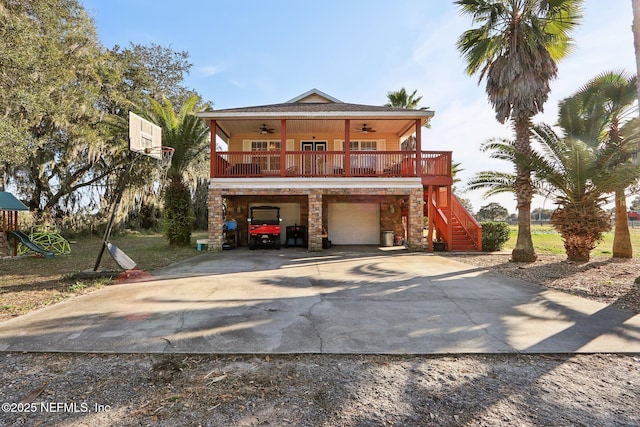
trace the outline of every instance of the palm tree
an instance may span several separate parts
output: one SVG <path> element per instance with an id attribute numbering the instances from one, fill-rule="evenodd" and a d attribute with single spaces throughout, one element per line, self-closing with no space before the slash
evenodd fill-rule
<path id="1" fill-rule="evenodd" d="M 558 206 L 551 216 L 552 225 L 561 233 L 567 255 L 569 261 L 585 262 L 589 260 L 590 252 L 602 238 L 602 233 L 611 229 L 608 213 L 601 207 L 606 201 L 605 194 L 616 184 L 617 176 L 610 166 L 617 162 L 615 148 L 611 147 L 598 148 L 573 137 L 559 137 L 548 124 L 533 127 L 533 137 L 543 151 L 532 150 L 530 165 L 542 187 L 553 199 Z"/>
<path id="2" fill-rule="evenodd" d="M 178 245 L 185 246 L 190 244 L 193 216 L 191 205 L 191 194 L 184 178 L 189 172 L 190 167 L 194 161 L 204 156 L 208 147 L 208 137 L 209 129 L 195 114 L 199 98 L 195 95 L 191 95 L 176 114 L 170 101 L 165 98 L 161 103 L 151 98 L 146 116 L 148 119 L 162 128 L 162 145 L 174 148 L 174 152 L 167 173 L 168 185 L 166 189 L 164 201 L 163 224 L 164 231 L 171 245 Z"/>
<path id="3" fill-rule="evenodd" d="M 465 31 L 458 41 L 457 46 L 467 62 L 467 71 L 470 75 L 479 73 L 479 80 L 486 79 L 486 91 L 500 124 L 512 119 L 515 131 L 515 149 L 524 156 L 528 156 L 531 150 L 530 139 L 531 117 L 542 111 L 550 90 L 550 81 L 557 76 L 557 61 L 567 54 L 571 46 L 570 32 L 578 25 L 581 18 L 582 0 L 558 0 L 551 2 L 547 0 L 456 0 L 461 12 L 472 16 L 473 22 L 481 25 L 477 28 Z M 518 237 L 512 256 L 513 261 L 528 262 L 535 261 L 536 257 L 531 237 L 530 222 L 531 201 L 534 193 L 531 181 L 531 173 L 526 164 L 517 164 L 514 184 L 518 213 Z"/>
<path id="4" fill-rule="evenodd" d="M 636 68 L 637 66 L 636 74 L 640 76 L 640 0 L 632 0 L 633 16 L 633 23 L 632 28 L 634 36 L 634 44 L 636 60 Z M 640 79 L 637 82 L 637 95 L 640 103 Z"/>
<path id="5" fill-rule="evenodd" d="M 451 173 L 453 179 L 453 183 L 454 185 L 457 183 L 461 182 L 461 178 L 457 177 L 459 176 L 457 175 L 465 169 L 461 168 L 461 163 L 459 162 L 452 162 Z"/>
<path id="6" fill-rule="evenodd" d="M 387 97 L 389 102 L 385 105 L 389 107 L 423 110 L 426 110 L 430 107 L 420 107 L 419 104 L 423 97 L 421 96 L 416 97 L 417 93 L 417 90 L 415 90 L 409 95 L 404 87 L 399 90 L 387 92 Z"/>
<path id="7" fill-rule="evenodd" d="M 549 125 L 539 125 L 532 128 L 532 136 L 540 149 L 532 149 L 527 158 L 517 151 L 514 141 L 504 140 L 493 140 L 483 144 L 483 150 L 490 151 L 492 158 L 507 160 L 530 168 L 533 172 L 532 186 L 536 194 L 550 196 L 558 206 L 552 216 L 552 224 L 560 233 L 563 239 L 568 260 L 580 262 L 588 261 L 590 252 L 601 238 L 603 232 L 610 229 L 609 216 L 602 208 L 606 200 L 604 196 L 614 184 L 618 177 L 609 166 L 616 161 L 615 147 L 594 147 L 576 138 L 558 136 Z M 516 178 L 515 174 L 507 174 L 495 172 L 478 173 L 469 183 L 471 189 L 485 188 L 488 195 L 514 190 L 513 183 Z"/>
<path id="8" fill-rule="evenodd" d="M 615 146 L 618 165 L 611 166 L 624 169 L 629 167 L 633 155 L 637 150 L 637 146 L 630 137 L 625 138 L 620 129 L 621 122 L 632 110 L 633 104 L 637 98 L 636 85 L 636 77 L 628 75 L 624 72 L 605 72 L 595 77 L 573 95 L 560 103 L 559 122 L 568 135 L 577 138 L 595 147 L 603 145 Z M 615 204 L 616 220 L 613 247 L 612 251 L 613 257 L 622 258 L 631 258 L 633 253 L 627 218 L 627 211 L 625 190 L 637 180 L 631 173 L 629 182 L 618 180 L 615 188 L 610 189 L 615 193 Z"/>
<path id="9" fill-rule="evenodd" d="M 403 86 L 400 90 L 387 92 L 388 103 L 384 105 L 388 107 L 422 110 L 428 110 L 430 107 L 422 107 L 418 105 L 422 99 L 422 96 L 417 96 L 417 90 L 415 90 L 409 95 Z M 401 150 L 415 150 L 416 142 L 414 137 L 410 136 L 401 143 Z M 430 122 L 428 119 L 423 126 L 426 128 L 430 128 Z"/>

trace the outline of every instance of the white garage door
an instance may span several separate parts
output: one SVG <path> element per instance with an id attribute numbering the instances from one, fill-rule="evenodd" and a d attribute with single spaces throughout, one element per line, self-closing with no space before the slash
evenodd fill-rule
<path id="1" fill-rule="evenodd" d="M 282 218 L 281 225 L 281 243 L 284 244 L 286 240 L 286 227 L 288 226 L 301 225 L 300 218 L 300 203 L 253 203 L 248 206 L 262 206 L 260 205 L 276 206 L 280 208 L 280 217 Z"/>
<path id="2" fill-rule="evenodd" d="M 330 203 L 328 215 L 328 229 L 329 239 L 334 244 L 369 244 L 380 245 L 380 208 L 378 203 Z"/>

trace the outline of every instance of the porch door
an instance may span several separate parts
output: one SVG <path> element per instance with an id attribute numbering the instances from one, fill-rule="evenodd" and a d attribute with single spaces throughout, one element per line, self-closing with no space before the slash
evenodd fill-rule
<path id="1" fill-rule="evenodd" d="M 303 171 L 304 175 L 316 176 L 318 175 L 326 175 L 326 155 L 320 154 L 308 154 L 304 153 L 303 158 Z M 302 141 L 301 144 L 302 151 L 315 152 L 327 150 L 327 141 Z"/>

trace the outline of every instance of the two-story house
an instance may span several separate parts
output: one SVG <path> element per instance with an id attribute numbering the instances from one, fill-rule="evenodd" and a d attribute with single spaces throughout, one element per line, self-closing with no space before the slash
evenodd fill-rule
<path id="1" fill-rule="evenodd" d="M 286 227 L 296 225 L 307 227 L 309 250 L 322 250 L 323 234 L 335 245 L 380 245 L 383 231 L 392 231 L 413 250 L 432 249 L 433 240 L 444 241 L 450 250 L 480 250 L 480 228 L 452 194 L 451 151 L 423 151 L 422 127 L 434 115 L 433 111 L 407 109 L 346 103 L 315 89 L 281 104 L 206 111 L 198 114 L 211 128 L 211 149 L 209 199 L 209 248 L 216 251 L 222 248 L 224 222 L 233 220 L 237 221 L 240 240 L 247 242 L 247 217 L 250 207 L 261 205 L 280 206 L 282 219 L 282 238 L 284 244 Z M 229 151 L 216 151 L 216 135 L 227 143 Z M 415 139 L 412 148 L 403 150 L 400 144 L 411 136 Z M 428 217 L 426 233 L 423 217 Z"/>

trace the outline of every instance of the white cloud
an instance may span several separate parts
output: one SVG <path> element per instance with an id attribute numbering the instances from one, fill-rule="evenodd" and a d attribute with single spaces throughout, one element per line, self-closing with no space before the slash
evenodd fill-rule
<path id="1" fill-rule="evenodd" d="M 511 164 L 490 159 L 487 153 L 480 152 L 479 148 L 482 143 L 493 137 L 512 137 L 513 133 L 508 125 L 499 125 L 485 93 L 485 82 L 477 83 L 478 76 L 466 76 L 464 59 L 460 57 L 455 44 L 461 33 L 472 26 L 470 20 L 452 10 L 443 11 L 437 24 L 424 27 L 423 33 L 414 46 L 412 57 L 394 70 L 393 77 L 405 83 L 408 90 L 418 89 L 418 93 L 423 96 L 423 102 L 435 110 L 432 128 L 424 132 L 425 150 L 452 150 L 454 162 L 460 162 L 464 171 L 460 173 L 463 183 L 457 187 L 464 187 L 464 182 L 476 173 L 483 170 L 511 171 Z M 552 91 L 545 105 L 545 112 L 535 117 L 533 121 L 542 121 L 552 124 L 556 122 L 558 102 L 573 93 L 591 78 L 604 71 L 624 69 L 631 73 L 635 73 L 635 61 L 631 29 L 631 8 L 629 2 L 598 2 L 594 0 L 586 2 L 585 19 L 574 35 L 576 49 L 571 55 L 560 62 L 558 79 L 552 82 Z M 503 204 L 511 212 L 515 211 L 514 197 L 508 194 L 485 200 L 480 190 L 462 195 L 471 200 L 475 210 L 493 201 Z M 535 198 L 532 207 L 553 208 L 552 203 L 541 198 Z"/>
<path id="2" fill-rule="evenodd" d="M 198 72 L 201 76 L 208 77 L 210 77 L 219 74 L 221 71 L 221 67 L 216 65 L 209 65 L 205 66 L 199 67 Z"/>

